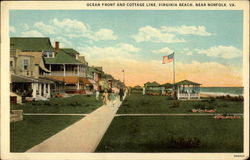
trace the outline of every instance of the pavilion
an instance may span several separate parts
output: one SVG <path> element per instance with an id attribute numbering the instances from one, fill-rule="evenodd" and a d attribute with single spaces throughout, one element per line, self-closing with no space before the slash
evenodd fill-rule
<path id="1" fill-rule="evenodd" d="M 200 99 L 200 86 L 201 84 L 187 80 L 185 80 L 175 83 L 175 87 L 177 90 L 177 95 L 176 95 L 178 99 Z"/>

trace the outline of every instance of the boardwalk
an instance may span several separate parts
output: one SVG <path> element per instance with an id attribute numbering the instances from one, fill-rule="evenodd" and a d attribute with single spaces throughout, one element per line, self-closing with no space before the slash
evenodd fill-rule
<path id="1" fill-rule="evenodd" d="M 94 152 L 96 148 L 101 140 L 107 129 L 117 112 L 118 108 L 121 104 L 118 100 L 114 107 L 110 104 L 101 107 L 96 110 L 82 119 L 58 133 L 47 139 L 41 143 L 31 148 L 26 152 Z"/>

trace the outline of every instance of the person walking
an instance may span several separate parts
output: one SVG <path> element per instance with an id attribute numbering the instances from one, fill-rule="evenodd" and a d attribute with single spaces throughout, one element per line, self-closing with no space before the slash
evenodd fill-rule
<path id="1" fill-rule="evenodd" d="M 109 97 L 109 99 L 112 103 L 112 104 L 114 108 L 116 98 L 114 92 L 112 90 Z"/>
<path id="2" fill-rule="evenodd" d="M 106 89 L 105 90 L 102 97 L 103 99 L 103 104 L 106 105 L 107 105 L 108 101 L 108 93 Z"/>
<path id="3" fill-rule="evenodd" d="M 122 88 L 121 87 L 119 91 L 120 101 L 122 101 L 123 100 L 124 92 Z"/>

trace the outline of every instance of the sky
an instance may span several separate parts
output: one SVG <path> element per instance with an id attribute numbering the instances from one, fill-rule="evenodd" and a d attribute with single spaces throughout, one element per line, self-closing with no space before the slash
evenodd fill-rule
<path id="1" fill-rule="evenodd" d="M 174 52 L 176 80 L 176 82 L 186 79 L 202 84 L 202 86 L 242 86 L 243 52 L 243 12 L 239 10 L 218 10 L 214 11 L 210 10 L 10 10 L 10 37 L 50 37 L 53 46 L 55 41 L 60 41 L 60 47 L 73 48 L 86 58 L 90 66 L 102 66 L 105 72 L 111 74 L 117 79 L 123 80 L 123 75 L 122 70 L 125 70 L 125 83 L 130 86 L 141 85 L 149 81 L 155 81 L 161 84 L 166 82 L 173 83 L 173 63 L 162 64 L 162 57 Z"/>

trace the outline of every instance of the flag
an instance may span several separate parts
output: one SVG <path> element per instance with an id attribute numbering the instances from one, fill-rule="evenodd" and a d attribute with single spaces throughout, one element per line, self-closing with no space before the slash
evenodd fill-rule
<path id="1" fill-rule="evenodd" d="M 171 54 L 167 56 L 163 56 L 163 59 L 162 64 L 168 63 L 173 61 L 174 57 L 174 53 Z"/>

